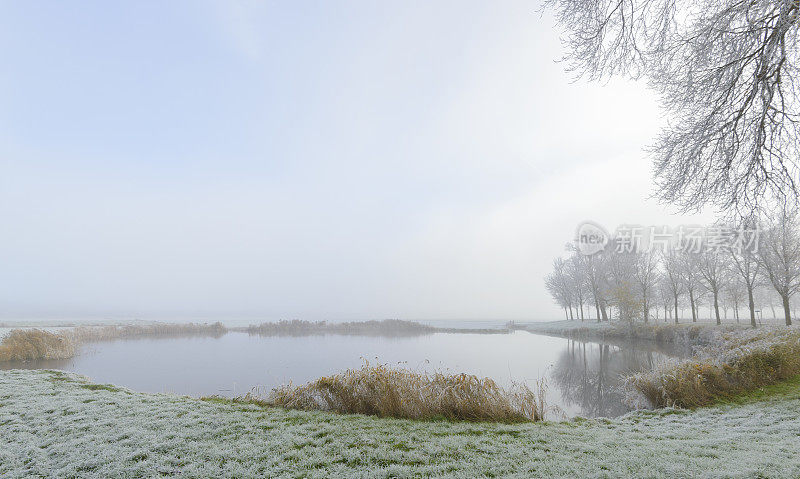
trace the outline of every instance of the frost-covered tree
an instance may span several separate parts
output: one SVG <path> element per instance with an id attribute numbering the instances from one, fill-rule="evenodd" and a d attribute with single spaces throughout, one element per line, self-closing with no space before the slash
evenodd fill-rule
<path id="1" fill-rule="evenodd" d="M 575 73 L 594 79 L 620 74 L 637 78 L 644 77 L 661 98 L 670 122 L 650 150 L 655 164 L 655 179 L 661 199 L 689 210 L 712 204 L 725 211 L 751 211 L 770 204 L 796 204 L 798 196 L 798 176 L 800 104 L 798 100 L 800 51 L 798 47 L 799 1 L 791 0 L 548 0 L 547 5 L 554 9 L 558 21 L 567 33 L 564 41 L 568 50 L 568 68 Z"/>
<path id="2" fill-rule="evenodd" d="M 781 298 L 786 325 L 792 325 L 790 300 L 792 296 L 800 290 L 800 226 L 797 214 L 784 209 L 772 219 L 764 230 L 759 244 L 757 257 L 761 265 L 763 274 Z"/>

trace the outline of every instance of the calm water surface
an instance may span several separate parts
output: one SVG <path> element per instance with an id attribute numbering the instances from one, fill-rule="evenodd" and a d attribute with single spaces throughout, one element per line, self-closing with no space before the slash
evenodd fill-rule
<path id="1" fill-rule="evenodd" d="M 538 378 L 546 377 L 548 386 L 547 403 L 560 408 L 568 416 L 614 416 L 629 411 L 616 388 L 619 374 L 650 368 L 676 351 L 660 351 L 654 344 L 636 343 L 605 344 L 590 342 L 586 343 L 517 331 L 509 334 L 435 334 L 406 337 L 341 336 L 262 337 L 234 331 L 219 337 L 189 337 L 121 340 L 85 345 L 77 357 L 67 360 L 4 364 L 0 368 L 50 368 L 76 372 L 100 383 L 110 383 L 145 392 L 165 392 L 197 396 L 217 395 L 230 396 L 242 395 L 257 387 L 263 391 L 290 381 L 298 385 L 349 368 L 357 368 L 366 360 L 420 370 L 439 370 L 454 373 L 464 372 L 490 377 L 502 385 L 523 381 L 533 386 Z"/>

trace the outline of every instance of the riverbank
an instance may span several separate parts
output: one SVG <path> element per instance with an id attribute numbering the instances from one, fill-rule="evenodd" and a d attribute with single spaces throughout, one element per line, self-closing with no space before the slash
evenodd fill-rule
<path id="1" fill-rule="evenodd" d="M 510 425 L 487 423 L 415 421 L 287 410 L 159 394 L 137 393 L 111 386 L 93 385 L 80 377 L 59 372 L 14 370 L 0 373 L 0 477 L 107 477 L 114 476 L 147 477 L 407 477 L 416 476 L 461 477 L 800 477 L 800 381 L 783 384 L 734 404 L 727 404 L 690 411 L 666 410 L 633 413 L 614 420 L 583 420 Z"/>
<path id="2" fill-rule="evenodd" d="M 625 338 L 629 340 L 652 341 L 661 344 L 679 344 L 692 349 L 691 357 L 665 362 L 650 370 L 635 373 L 623 379 L 623 388 L 628 394 L 628 403 L 643 407 L 677 406 L 687 408 L 710 405 L 714 403 L 795 377 L 800 373 L 800 328 L 788 326 L 753 327 L 736 325 L 720 325 L 704 323 L 670 324 L 581 323 L 560 321 L 549 323 L 526 325 L 525 329 L 532 333 L 566 337 L 583 341 L 596 340 L 606 341 Z"/>
<path id="3" fill-rule="evenodd" d="M 728 324 L 718 325 L 711 323 L 683 323 L 679 324 L 669 323 L 636 323 L 632 325 L 617 322 L 575 321 L 560 320 L 551 322 L 523 323 L 514 325 L 515 329 L 524 330 L 532 333 L 581 340 L 640 340 L 674 344 L 685 346 L 701 346 L 718 340 L 720 334 L 751 329 L 749 325 L 741 324 Z"/>

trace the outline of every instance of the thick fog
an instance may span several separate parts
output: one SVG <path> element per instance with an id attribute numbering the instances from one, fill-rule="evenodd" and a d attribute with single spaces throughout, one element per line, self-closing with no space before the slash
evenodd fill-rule
<path id="1" fill-rule="evenodd" d="M 82 317 L 144 318 L 461 319 L 558 319 L 562 314 L 544 289 L 542 280 L 581 220 L 594 220 L 612 229 L 620 223 L 673 224 L 702 221 L 704 217 L 680 218 L 651 199 L 650 163 L 643 150 L 660 129 L 658 104 L 644 86 L 617 80 L 605 83 L 572 82 L 560 63 L 558 30 L 534 2 L 333 3 L 265 5 L 259 2 L 136 2 L 128 5 L 7 2 L 0 6 L 0 52 L 4 67 L 0 82 L 0 259 L 0 315 L 4 319 Z"/>

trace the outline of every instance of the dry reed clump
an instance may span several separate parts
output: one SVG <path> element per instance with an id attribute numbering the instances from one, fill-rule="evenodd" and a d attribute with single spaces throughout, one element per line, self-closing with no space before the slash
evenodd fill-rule
<path id="1" fill-rule="evenodd" d="M 699 352 L 698 358 L 681 362 L 669 364 L 655 370 L 634 375 L 626 379 L 627 383 L 643 395 L 653 407 L 673 406 L 684 407 L 695 407 L 702 406 L 800 375 L 800 331 L 788 329 L 782 330 L 760 331 L 752 330 L 736 334 L 731 333 L 724 335 L 719 342 Z"/>
<path id="2" fill-rule="evenodd" d="M 0 343 L 0 361 L 24 361 L 42 359 L 65 359 L 73 356 L 76 349 L 75 343 L 68 337 L 61 334 L 56 334 L 38 329 L 16 329 L 7 334 Z"/>
<path id="3" fill-rule="evenodd" d="M 517 385 L 509 389 L 502 388 L 490 379 L 467 374 L 447 375 L 440 373 L 422 373 L 404 369 L 393 369 L 383 365 L 372 366 L 366 363 L 359 369 L 348 370 L 340 374 L 320 378 L 304 386 L 287 385 L 273 389 L 265 401 L 249 395 L 245 399 L 293 409 L 334 411 L 341 413 L 361 414 L 412 419 L 431 419 L 442 418 L 454 420 L 513 422 L 536 421 L 543 420 L 545 409 L 545 389 L 543 383 L 539 383 L 537 393 L 524 385 Z"/>

